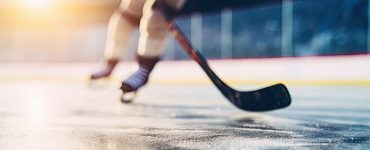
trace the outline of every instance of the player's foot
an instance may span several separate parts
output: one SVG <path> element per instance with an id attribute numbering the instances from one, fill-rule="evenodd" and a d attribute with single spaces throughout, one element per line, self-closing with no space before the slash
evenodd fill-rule
<path id="1" fill-rule="evenodd" d="M 121 86 L 120 89 L 122 90 L 123 94 L 121 98 L 121 101 L 124 103 L 130 103 L 133 99 L 135 95 L 136 91 L 137 91 L 147 83 L 150 74 L 156 64 L 160 59 L 159 57 L 147 57 L 139 56 L 138 55 L 137 60 L 139 64 L 139 67 L 137 71 L 133 73 L 130 77 L 123 81 Z M 128 95 L 132 95 L 133 96 L 125 97 Z"/>
<path id="2" fill-rule="evenodd" d="M 106 62 L 105 66 L 102 70 L 91 75 L 90 78 L 91 80 L 95 80 L 103 78 L 106 78 L 110 76 L 113 70 L 118 63 L 120 61 L 117 59 L 108 59 Z"/>

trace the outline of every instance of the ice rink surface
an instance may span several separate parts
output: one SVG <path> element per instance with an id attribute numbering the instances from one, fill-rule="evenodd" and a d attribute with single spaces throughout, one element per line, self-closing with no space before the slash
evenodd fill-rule
<path id="1" fill-rule="evenodd" d="M 370 145 L 370 86 L 364 85 L 302 85 L 288 84 L 294 102 L 290 107 L 276 111 L 261 113 L 244 112 L 233 107 L 218 91 L 211 83 L 177 83 L 153 82 L 142 90 L 133 104 L 129 105 L 122 105 L 118 99 L 120 94 L 112 83 L 91 88 L 87 86 L 86 82 L 78 79 L 52 77 L 46 78 L 48 72 L 43 72 L 43 79 L 34 76 L 39 68 L 27 69 L 19 67 L 14 70 L 9 70 L 9 65 L 3 65 L 0 88 L 0 149 L 110 149 L 368 149 Z M 251 89 L 257 86 L 237 85 L 241 89 Z M 55 67 L 40 67 L 51 70 Z M 9 77 L 13 74 L 18 77 Z"/>

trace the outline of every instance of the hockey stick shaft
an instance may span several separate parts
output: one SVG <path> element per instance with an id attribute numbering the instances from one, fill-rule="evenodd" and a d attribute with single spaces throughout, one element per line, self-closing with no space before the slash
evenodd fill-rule
<path id="1" fill-rule="evenodd" d="M 170 30 L 174 36 L 180 44 L 184 49 L 189 56 L 198 63 L 208 76 L 210 79 L 222 93 L 224 96 L 228 97 L 228 94 L 231 93 L 226 91 L 231 90 L 213 71 L 208 64 L 208 63 L 204 56 L 196 49 L 194 47 L 182 32 L 176 24 L 176 23 L 172 21 L 168 21 L 168 25 Z"/>
<path id="2" fill-rule="evenodd" d="M 288 89 L 282 84 L 277 84 L 260 89 L 256 90 L 244 91 L 239 91 L 235 90 L 227 85 L 216 75 L 210 67 L 205 57 L 196 49 L 194 47 L 185 35 L 173 20 L 175 16 L 171 16 L 171 9 L 168 8 L 165 3 L 158 3 L 153 7 L 160 11 L 163 15 L 165 17 L 168 28 L 185 51 L 189 56 L 199 64 L 213 83 L 226 98 L 235 106 L 243 110 L 250 111 L 265 111 L 274 110 L 285 107 L 289 106 L 291 102 L 291 98 Z"/>
<path id="3" fill-rule="evenodd" d="M 247 91 L 237 91 L 230 87 L 221 80 L 211 69 L 207 61 L 203 55 L 199 51 L 194 48 L 190 42 L 178 27 L 175 22 L 167 21 L 169 29 L 187 53 L 194 60 L 198 63 L 205 72 L 210 79 L 223 95 L 235 106 L 243 110 L 250 111 L 264 111 L 273 110 L 289 106 L 291 102 L 291 98 L 288 89 L 282 84 L 278 84 L 263 88 L 263 89 Z"/>

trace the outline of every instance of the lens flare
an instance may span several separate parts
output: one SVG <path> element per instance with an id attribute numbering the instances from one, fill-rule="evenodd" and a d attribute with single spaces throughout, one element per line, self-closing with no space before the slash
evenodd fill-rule
<path id="1" fill-rule="evenodd" d="M 43 8 L 47 7 L 48 3 L 49 5 L 49 0 L 26 0 L 26 2 L 27 6 L 35 8 Z"/>

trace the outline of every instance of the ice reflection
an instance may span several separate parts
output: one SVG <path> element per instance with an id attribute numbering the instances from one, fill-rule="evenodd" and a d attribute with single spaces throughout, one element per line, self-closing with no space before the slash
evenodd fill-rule
<path id="1" fill-rule="evenodd" d="M 24 92 L 24 97 L 23 101 L 26 101 L 23 112 L 23 116 L 25 117 L 26 124 L 23 124 L 29 128 L 36 129 L 40 129 L 46 126 L 46 123 L 48 119 L 48 116 L 50 112 L 47 105 L 48 105 L 48 100 L 49 100 L 53 97 L 50 97 L 50 90 L 47 88 L 42 86 L 38 86 L 34 85 L 34 86 L 27 87 Z M 33 88 L 36 87 L 38 88 Z"/>

